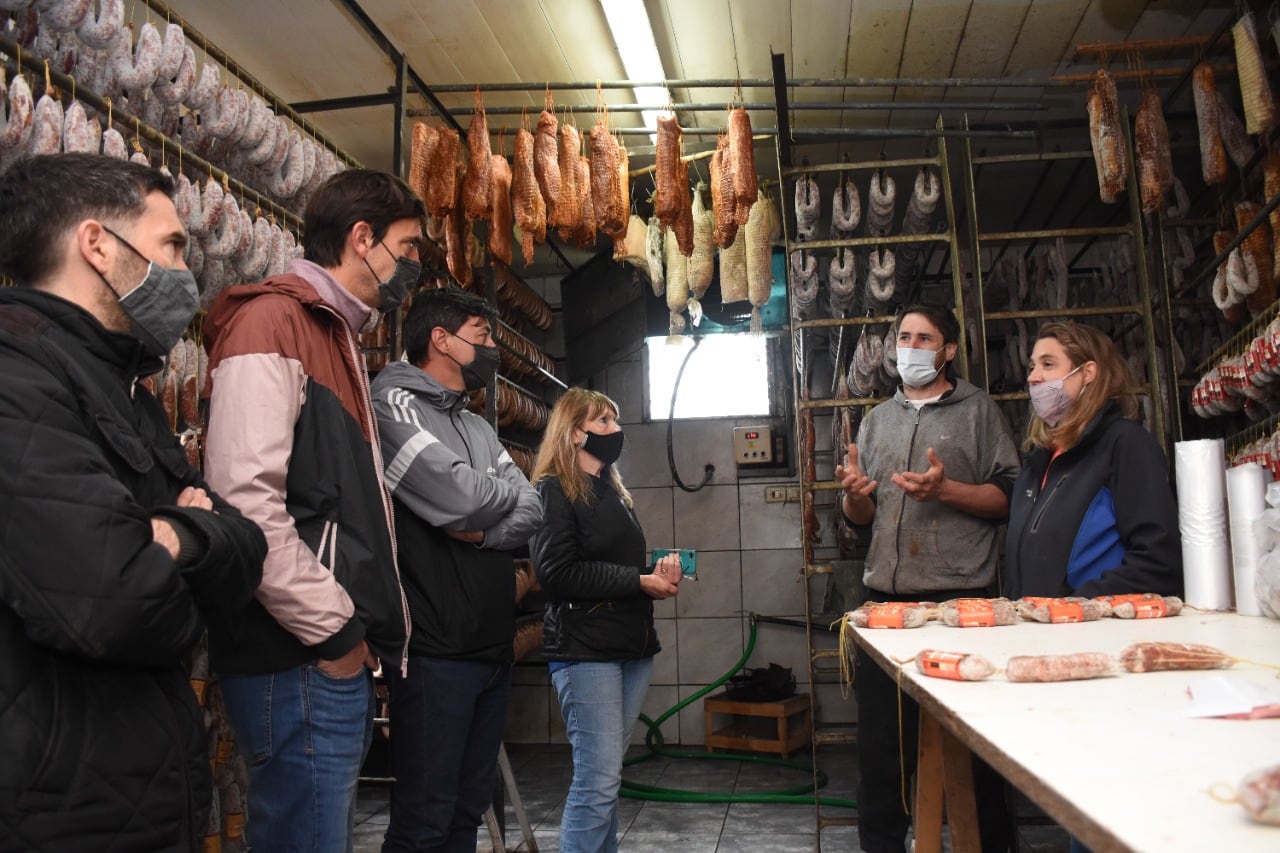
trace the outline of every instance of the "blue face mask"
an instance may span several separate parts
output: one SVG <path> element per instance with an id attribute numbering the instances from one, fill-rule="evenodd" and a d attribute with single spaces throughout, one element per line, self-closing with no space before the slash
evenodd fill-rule
<path id="1" fill-rule="evenodd" d="M 146 275 L 140 283 L 123 296 L 117 296 L 118 304 L 132 322 L 134 335 L 141 343 L 147 356 L 164 357 L 179 340 L 199 308 L 199 293 L 195 277 L 189 270 L 167 268 L 147 259 L 135 246 L 103 225 L 104 230 L 149 264 Z M 115 294 L 106 278 L 99 273 L 100 277 Z"/>

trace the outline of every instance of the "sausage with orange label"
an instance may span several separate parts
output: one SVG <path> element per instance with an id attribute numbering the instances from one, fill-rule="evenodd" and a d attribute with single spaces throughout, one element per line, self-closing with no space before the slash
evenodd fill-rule
<path id="1" fill-rule="evenodd" d="M 1014 603 L 1004 598 L 985 599 L 981 598 L 962 598 L 944 602 L 940 605 L 941 621 L 949 627 L 985 627 L 1015 625 L 1019 620 L 1017 610 Z"/>
<path id="2" fill-rule="evenodd" d="M 976 681 L 985 680 L 995 673 L 996 668 L 990 661 L 980 655 L 956 652 L 949 652 L 930 649 L 926 649 L 916 654 L 915 661 L 918 670 L 923 674 L 931 677 L 965 681 Z"/>
<path id="3" fill-rule="evenodd" d="M 866 602 L 853 612 L 852 621 L 856 628 L 916 628 L 924 625 L 928 618 L 929 611 L 934 605 L 928 602 L 892 602 L 886 603 Z"/>

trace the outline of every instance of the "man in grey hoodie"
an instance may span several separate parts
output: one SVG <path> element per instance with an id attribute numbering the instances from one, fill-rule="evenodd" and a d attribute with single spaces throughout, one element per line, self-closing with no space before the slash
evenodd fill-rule
<path id="1" fill-rule="evenodd" d="M 495 313 L 485 300 L 461 290 L 430 290 L 417 295 L 404 320 L 405 362 L 394 362 L 381 371 L 371 387 L 389 489 L 392 495 L 403 582 L 413 625 L 406 676 L 388 670 L 394 782 L 384 852 L 408 850 L 474 851 L 477 831 L 496 784 L 497 756 L 505 723 L 513 655 L 515 576 L 511 550 L 524 546 L 543 519 L 539 497 L 483 418 L 465 409 L 469 393 L 484 388 L 495 373 L 500 359 L 490 333 Z"/>
<path id="2" fill-rule="evenodd" d="M 1008 514 L 1009 496 L 1020 462 L 1008 422 L 988 395 L 949 370 L 958 349 L 959 325 L 950 310 L 919 304 L 903 311 L 897 323 L 898 369 L 903 383 L 893 397 L 868 413 L 836 476 L 844 489 L 840 507 L 847 523 L 872 530 L 863 578 L 870 598 L 879 601 L 941 600 L 994 595 L 999 550 L 998 525 Z M 855 661 L 855 695 L 858 710 L 859 834 L 863 851 L 902 853 L 911 819 L 905 787 L 915 767 L 919 706 L 904 696 L 899 714 L 898 688 L 859 647 Z M 998 775 L 974 762 L 983 851 L 1002 851 L 1009 848 L 1010 826 Z"/>

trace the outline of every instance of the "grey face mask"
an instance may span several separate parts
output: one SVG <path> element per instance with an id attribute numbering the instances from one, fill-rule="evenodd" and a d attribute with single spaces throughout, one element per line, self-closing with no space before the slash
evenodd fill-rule
<path id="1" fill-rule="evenodd" d="M 132 333 L 142 343 L 145 354 L 155 357 L 165 357 L 179 340 L 199 308 L 199 293 L 195 277 L 189 270 L 165 268 L 148 259 L 127 240 L 104 226 L 105 230 L 135 254 L 148 262 L 147 273 L 140 283 L 123 296 L 117 297 L 120 306 L 133 323 Z M 105 277 L 99 273 L 99 277 L 110 286 Z"/>

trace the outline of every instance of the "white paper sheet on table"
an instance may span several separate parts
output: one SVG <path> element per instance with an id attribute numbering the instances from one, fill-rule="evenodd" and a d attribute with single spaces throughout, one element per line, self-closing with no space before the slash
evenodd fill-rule
<path id="1" fill-rule="evenodd" d="M 1204 676 L 1189 683 L 1187 688 L 1191 701 L 1184 715 L 1190 717 L 1212 717 L 1257 718 L 1280 716 L 1280 686 L 1274 687 L 1224 675 Z"/>

